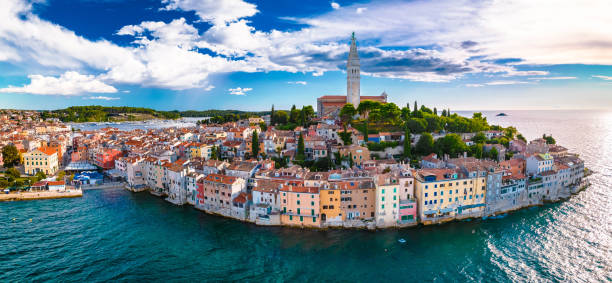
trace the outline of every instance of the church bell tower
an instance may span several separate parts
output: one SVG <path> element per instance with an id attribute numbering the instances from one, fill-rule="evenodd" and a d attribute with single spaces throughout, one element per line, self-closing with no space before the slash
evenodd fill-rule
<path id="1" fill-rule="evenodd" d="M 349 56 L 348 58 L 346 72 L 347 70 L 347 103 L 352 103 L 356 109 L 360 102 L 360 64 L 358 55 L 357 50 L 356 41 L 354 32 L 352 33 L 351 42 Z"/>

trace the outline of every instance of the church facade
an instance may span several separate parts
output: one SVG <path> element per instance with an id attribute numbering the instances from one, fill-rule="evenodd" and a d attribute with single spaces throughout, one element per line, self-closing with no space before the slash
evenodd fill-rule
<path id="1" fill-rule="evenodd" d="M 387 103 L 387 94 L 383 92 L 380 96 L 360 96 L 360 63 L 354 33 L 352 34 L 349 55 L 348 57 L 346 70 L 347 74 L 347 95 L 327 95 L 317 98 L 317 111 L 318 117 L 336 117 L 343 106 L 347 103 L 352 103 L 356 108 L 361 101 L 369 100 L 376 101 L 383 103 Z"/>

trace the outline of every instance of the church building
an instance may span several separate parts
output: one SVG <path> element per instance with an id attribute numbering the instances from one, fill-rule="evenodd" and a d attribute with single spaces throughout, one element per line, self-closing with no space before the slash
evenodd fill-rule
<path id="1" fill-rule="evenodd" d="M 354 33 L 353 32 L 351 39 L 350 51 L 348 56 L 346 72 L 347 72 L 347 95 L 327 95 L 317 98 L 317 111 L 318 117 L 336 117 L 343 106 L 347 103 L 352 103 L 356 108 L 361 101 L 369 100 L 376 101 L 383 103 L 387 103 L 387 95 L 384 91 L 380 96 L 360 96 L 360 65 Z"/>

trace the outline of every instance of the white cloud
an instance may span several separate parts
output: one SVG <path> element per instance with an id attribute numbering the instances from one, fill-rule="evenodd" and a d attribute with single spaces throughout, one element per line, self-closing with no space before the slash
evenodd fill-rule
<path id="1" fill-rule="evenodd" d="M 164 9 L 171 10 L 178 9 L 186 11 L 194 11 L 202 20 L 218 24 L 235 21 L 241 18 L 249 17 L 255 15 L 258 11 L 256 5 L 240 0 L 162 0 L 162 3 L 168 4 Z"/>
<path id="2" fill-rule="evenodd" d="M 253 89 L 251 88 L 244 88 L 238 87 L 236 88 L 232 88 L 228 89 L 231 95 L 237 95 L 242 96 L 247 95 L 245 94 Z"/>
<path id="3" fill-rule="evenodd" d="M 560 76 L 558 77 L 547 77 L 533 78 L 529 78 L 529 80 L 568 80 L 577 79 L 577 77 L 571 76 Z"/>
<path id="4" fill-rule="evenodd" d="M 500 85 L 511 85 L 522 84 L 526 84 L 529 82 L 519 81 L 494 81 L 485 83 L 483 84 L 487 85 L 495 86 Z"/>
<path id="5" fill-rule="evenodd" d="M 118 100 L 121 98 L 117 97 L 99 96 L 93 96 L 91 97 L 83 97 L 83 99 L 96 100 L 104 100 L 109 101 L 114 100 Z"/>
<path id="6" fill-rule="evenodd" d="M 112 86 L 105 84 L 92 75 L 82 75 L 76 72 L 67 72 L 58 77 L 54 77 L 38 75 L 32 75 L 28 76 L 31 80 L 30 84 L 19 87 L 11 86 L 0 89 L 0 92 L 9 93 L 24 93 L 44 95 L 77 95 L 85 93 L 115 93 L 119 91 Z"/>
<path id="7" fill-rule="evenodd" d="M 307 84 L 307 82 L 305 81 L 291 81 L 287 83 L 292 84 L 308 85 Z"/>
<path id="8" fill-rule="evenodd" d="M 331 7 L 336 10 L 340 8 L 340 5 L 339 4 L 335 2 L 331 2 Z"/>
<path id="9" fill-rule="evenodd" d="M 612 80 L 612 76 L 596 75 L 591 76 L 593 77 L 605 80 Z"/>
<path id="10" fill-rule="evenodd" d="M 465 84 L 466 87 L 482 87 L 485 85 L 481 84 Z"/>
<path id="11" fill-rule="evenodd" d="M 349 35 L 354 30 L 360 42 L 376 42 L 377 46 L 360 46 L 363 75 L 431 82 L 445 82 L 459 78 L 468 73 L 485 73 L 489 76 L 549 76 L 547 71 L 516 71 L 515 64 L 558 64 L 575 63 L 612 65 L 612 34 L 600 27 L 612 25 L 608 12 L 612 9 L 612 1 L 586 0 L 579 5 L 572 2 L 545 0 L 474 1 L 468 0 L 414 1 L 403 3 L 395 1 L 376 1 L 366 4 L 360 3 L 338 9 L 334 8 L 327 13 L 309 17 L 288 19 L 307 26 L 297 31 L 258 31 L 246 19 L 258 13 L 256 5 L 239 0 L 162 0 L 167 10 L 194 11 L 202 20 L 210 23 L 212 27 L 200 31 L 183 17 L 166 23 L 147 21 L 121 28 L 116 34 L 133 37 L 133 46 L 119 46 L 105 40 L 91 41 L 60 26 L 42 19 L 32 13 L 31 3 L 24 0 L 3 0 L 0 9 L 0 60 L 23 67 L 55 73 L 59 70 L 96 74 L 96 78 L 105 84 L 131 84 L 180 90 L 192 88 L 210 89 L 209 75 L 240 71 L 247 72 L 277 71 L 308 72 L 317 77 L 328 71 L 340 70 L 345 63 Z M 512 63 L 500 63 L 497 59 L 517 58 Z M 365 13 L 369 16 L 355 20 L 355 13 Z M 434 46 L 430 49 L 409 48 L 405 46 Z M 204 48 L 212 52 L 199 53 Z"/>

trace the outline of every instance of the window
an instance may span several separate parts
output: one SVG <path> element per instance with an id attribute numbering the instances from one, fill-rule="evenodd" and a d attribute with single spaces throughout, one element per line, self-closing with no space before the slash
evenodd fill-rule
<path id="1" fill-rule="evenodd" d="M 311 218 L 313 219 L 313 222 L 316 222 L 316 217 Z"/>
<path id="2" fill-rule="evenodd" d="M 292 215 L 290 215 L 289 218 L 289 220 L 292 220 Z"/>
<path id="3" fill-rule="evenodd" d="M 384 209 L 384 204 L 382 204 L 381 207 L 381 209 Z"/>
<path id="4" fill-rule="evenodd" d="M 424 203 L 426 205 L 429 203 L 425 200 Z"/>
<path id="5" fill-rule="evenodd" d="M 440 191 L 440 195 L 442 196 L 443 195 L 443 191 Z"/>
<path id="6" fill-rule="evenodd" d="M 381 191 L 382 194 L 385 194 L 385 190 L 383 188 Z"/>
<path id="7" fill-rule="evenodd" d="M 297 201 L 297 205 L 300 205 L 300 201 L 298 199 Z"/>
<path id="8" fill-rule="evenodd" d="M 437 192 L 434 192 L 434 196 L 437 196 Z"/>
<path id="9" fill-rule="evenodd" d="M 428 195 L 428 193 L 425 193 L 424 196 L 427 197 Z"/>
<path id="10" fill-rule="evenodd" d="M 303 216 L 300 216 L 300 222 L 303 222 Z"/>
<path id="11" fill-rule="evenodd" d="M 442 204 L 443 203 L 443 199 L 440 199 L 440 204 Z"/>
<path id="12" fill-rule="evenodd" d="M 437 202 L 437 200 L 434 200 L 434 204 L 438 203 Z"/>
<path id="13" fill-rule="evenodd" d="M 448 198 L 450 199 L 447 201 L 452 202 L 452 198 Z"/>

